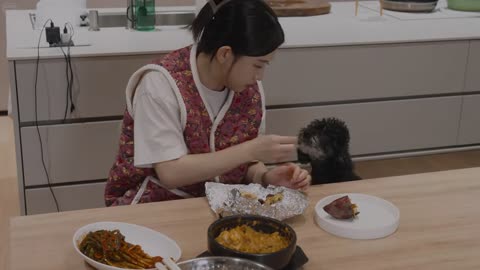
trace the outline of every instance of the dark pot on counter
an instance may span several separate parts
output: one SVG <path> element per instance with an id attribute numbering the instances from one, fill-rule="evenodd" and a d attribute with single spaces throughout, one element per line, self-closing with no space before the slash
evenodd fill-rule
<path id="1" fill-rule="evenodd" d="M 270 218 L 260 216 L 248 215 L 235 215 L 219 219 L 210 225 L 208 229 L 208 248 L 210 253 L 215 256 L 223 256 L 243 258 L 251 260 L 271 267 L 274 269 L 281 269 L 288 265 L 296 249 L 296 233 L 290 226 L 280 221 Z M 255 254 L 242 252 L 225 247 L 218 243 L 215 239 L 222 231 L 234 228 L 244 224 L 253 228 L 254 230 L 265 233 L 272 233 L 277 232 L 288 240 L 288 246 L 285 248 L 273 253 Z"/>

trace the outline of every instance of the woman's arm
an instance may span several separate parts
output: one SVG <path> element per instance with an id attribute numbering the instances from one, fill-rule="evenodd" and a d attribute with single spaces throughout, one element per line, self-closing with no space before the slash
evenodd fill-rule
<path id="1" fill-rule="evenodd" d="M 258 137 L 252 140 L 217 152 L 201 154 L 191 154 L 183 156 L 178 159 L 153 164 L 160 181 L 169 188 L 175 188 L 201 182 L 229 171 L 243 164 L 256 160 L 272 163 L 290 160 L 295 151 L 296 137 L 288 137 L 272 135 Z M 247 179 L 254 179 L 247 174 Z"/>

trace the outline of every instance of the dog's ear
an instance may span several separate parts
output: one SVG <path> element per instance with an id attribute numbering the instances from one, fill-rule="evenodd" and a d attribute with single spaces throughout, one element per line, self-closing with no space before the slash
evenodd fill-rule
<path id="1" fill-rule="evenodd" d="M 336 118 L 328 118 L 324 121 L 326 122 L 325 134 L 331 139 L 330 144 L 337 155 L 343 152 L 348 152 L 349 144 L 350 140 L 350 136 L 348 128 L 344 121 Z"/>
<path id="2" fill-rule="evenodd" d="M 337 137 L 338 137 L 340 141 L 344 142 L 345 144 L 349 144 L 350 140 L 350 135 L 349 130 L 345 122 L 344 121 L 337 118 L 331 118 L 331 125 L 335 127 L 334 129 Z"/>

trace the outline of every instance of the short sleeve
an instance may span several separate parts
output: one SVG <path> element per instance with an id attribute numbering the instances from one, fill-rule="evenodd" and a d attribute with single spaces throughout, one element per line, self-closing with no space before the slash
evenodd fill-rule
<path id="1" fill-rule="evenodd" d="M 134 134 L 134 165 L 138 167 L 153 167 L 153 164 L 176 159 L 188 154 L 188 149 L 185 143 L 183 135 L 183 128 L 181 123 L 180 108 L 173 89 L 165 75 L 160 72 L 153 71 L 144 75 L 136 90 L 133 102 Z"/>

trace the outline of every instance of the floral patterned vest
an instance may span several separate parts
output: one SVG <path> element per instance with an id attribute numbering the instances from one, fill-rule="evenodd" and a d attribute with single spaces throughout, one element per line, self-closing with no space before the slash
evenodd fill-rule
<path id="1" fill-rule="evenodd" d="M 212 121 L 200 94 L 196 87 L 190 63 L 191 46 L 169 53 L 162 59 L 154 61 L 156 68 L 168 72 L 178 88 L 186 110 L 186 121 L 183 136 L 190 154 L 207 153 L 224 149 L 255 138 L 257 138 L 263 114 L 261 94 L 257 84 L 238 93 L 231 92 L 216 119 Z M 146 177 L 150 176 L 158 178 L 153 168 L 139 168 L 134 166 L 134 121 L 128 109 L 124 115 L 118 153 L 114 165 L 110 171 L 105 191 L 105 200 L 107 206 L 131 204 Z M 202 182 L 195 184 L 178 188 L 194 197 L 205 196 L 205 181 L 218 181 L 224 183 L 236 184 L 243 183 L 248 169 L 248 164 L 244 164 L 214 179 L 206 179 Z M 150 181 L 140 198 L 139 203 L 179 199 L 183 198 Z"/>

